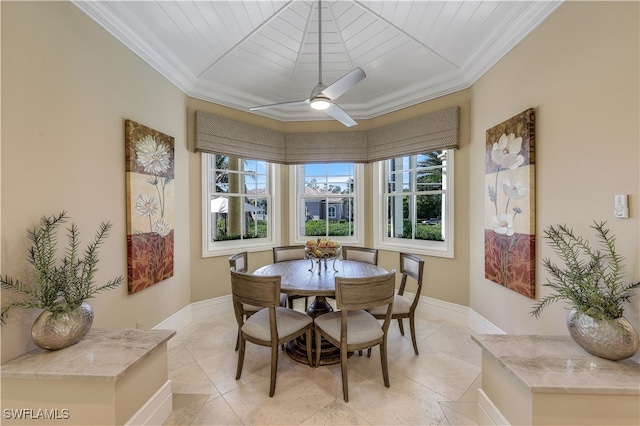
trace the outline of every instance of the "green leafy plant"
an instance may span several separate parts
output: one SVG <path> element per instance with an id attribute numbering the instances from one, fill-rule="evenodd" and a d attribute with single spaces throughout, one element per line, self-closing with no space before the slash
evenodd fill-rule
<path id="1" fill-rule="evenodd" d="M 34 282 L 30 285 L 6 275 L 0 278 L 0 283 L 3 289 L 11 290 L 24 296 L 22 300 L 11 302 L 3 306 L 0 312 L 0 321 L 4 323 L 9 311 L 16 308 L 37 308 L 56 313 L 72 312 L 86 300 L 105 290 L 115 288 L 124 281 L 122 275 L 102 285 L 95 285 L 95 274 L 97 270 L 99 248 L 109 233 L 113 224 L 102 222 L 92 242 L 81 253 L 78 228 L 73 222 L 67 229 L 68 243 L 61 258 L 57 258 L 57 234 L 58 226 L 67 222 L 68 214 L 64 211 L 57 215 L 43 216 L 40 227 L 27 230 L 28 237 L 32 244 L 29 250 L 28 260 L 34 267 Z"/>
<path id="2" fill-rule="evenodd" d="M 552 277 L 543 285 L 554 289 L 554 293 L 543 298 L 535 306 L 530 314 L 538 318 L 545 307 L 557 301 L 564 299 L 583 313 L 600 320 L 622 318 L 624 308 L 623 304 L 635 294 L 634 289 L 640 286 L 640 282 L 632 284 L 624 284 L 622 271 L 624 258 L 615 250 L 615 238 L 605 227 L 606 222 L 594 222 L 593 226 L 597 239 L 597 246 L 593 248 L 587 240 L 574 234 L 573 230 L 566 225 L 550 226 L 543 232 L 545 237 L 564 265 L 559 266 L 548 258 L 543 259 L 543 265 Z"/>

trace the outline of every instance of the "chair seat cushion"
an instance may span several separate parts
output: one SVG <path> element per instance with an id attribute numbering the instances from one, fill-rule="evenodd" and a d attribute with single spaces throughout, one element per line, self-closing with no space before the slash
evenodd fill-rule
<path id="1" fill-rule="evenodd" d="M 383 337 L 384 333 L 380 324 L 372 315 L 363 310 L 348 311 L 347 340 L 347 344 L 352 345 L 359 344 L 375 340 Z M 341 311 L 336 311 L 319 316 L 315 318 L 315 324 L 322 329 L 324 333 L 336 340 L 340 340 L 341 320 Z"/>
<path id="2" fill-rule="evenodd" d="M 303 313 L 283 307 L 276 307 L 276 324 L 279 337 L 290 335 L 312 323 L 313 319 L 309 316 Z M 271 340 L 270 328 L 269 309 L 262 309 L 248 318 L 242 326 L 242 332 L 256 339 L 267 341 Z"/>
<path id="3" fill-rule="evenodd" d="M 411 303 L 408 299 L 400 295 L 396 294 L 394 298 L 392 309 L 392 313 L 396 315 L 399 314 L 404 314 L 408 315 L 410 313 Z M 372 315 L 381 316 L 385 316 L 387 307 L 386 305 L 384 306 L 379 306 L 371 309 L 370 311 Z"/>

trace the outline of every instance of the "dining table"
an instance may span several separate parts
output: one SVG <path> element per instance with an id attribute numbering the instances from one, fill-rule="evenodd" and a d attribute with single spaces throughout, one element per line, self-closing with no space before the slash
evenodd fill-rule
<path id="1" fill-rule="evenodd" d="M 288 295 L 311 296 L 315 297 L 314 301 L 308 306 L 306 313 L 314 318 L 325 313 L 332 312 L 333 308 L 326 298 L 335 298 L 335 277 L 341 277 L 360 278 L 386 274 L 387 270 L 379 266 L 369 263 L 339 259 L 306 259 L 274 263 L 263 266 L 254 271 L 255 276 L 281 276 L 281 292 Z M 305 338 L 304 335 L 285 344 L 287 354 L 293 359 L 302 363 L 308 364 Z M 323 340 L 321 350 L 320 365 L 328 365 L 340 363 L 340 350 L 328 342 Z"/>

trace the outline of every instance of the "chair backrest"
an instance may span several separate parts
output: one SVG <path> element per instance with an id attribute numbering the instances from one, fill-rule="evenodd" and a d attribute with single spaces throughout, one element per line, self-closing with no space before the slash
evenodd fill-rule
<path id="1" fill-rule="evenodd" d="M 395 290 L 396 269 L 386 274 L 369 277 L 355 278 L 342 277 L 336 276 L 335 280 L 336 294 L 336 304 L 338 308 L 344 311 L 363 309 L 392 304 Z"/>
<path id="2" fill-rule="evenodd" d="M 278 307 L 280 304 L 280 296 L 281 276 L 262 276 L 249 274 L 230 269 L 232 292 L 232 297 L 234 305 L 243 303 L 255 306 L 264 307 Z"/>
<path id="3" fill-rule="evenodd" d="M 372 264 L 377 265 L 378 261 L 378 250 L 373 248 L 368 248 L 353 246 L 342 246 L 342 255 L 343 259 L 348 260 L 363 262 Z"/>
<path id="4" fill-rule="evenodd" d="M 273 248 L 273 262 L 275 263 L 287 261 L 305 259 L 305 248 L 302 244 L 298 246 L 282 246 Z"/>
<path id="5" fill-rule="evenodd" d="M 243 272 L 247 272 L 248 269 L 247 264 L 248 264 L 247 259 L 247 252 L 242 252 L 233 255 L 229 257 L 229 263 L 230 267 L 236 271 Z"/>
<path id="6" fill-rule="evenodd" d="M 417 285 L 414 302 L 415 302 L 419 299 L 423 282 L 424 259 L 416 255 L 400 252 L 400 271 L 402 275 L 400 286 L 397 293 L 401 295 L 404 293 L 408 276 L 409 277 L 416 281 Z"/>

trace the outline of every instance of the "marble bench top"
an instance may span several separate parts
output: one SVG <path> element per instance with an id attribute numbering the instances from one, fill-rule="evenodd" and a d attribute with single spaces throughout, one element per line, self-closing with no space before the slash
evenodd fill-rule
<path id="1" fill-rule="evenodd" d="M 632 360 L 610 361 L 591 355 L 585 351 L 569 336 L 486 335 L 471 336 L 483 349 L 483 355 L 490 354 L 511 374 L 533 393 L 625 394 L 632 395 L 640 395 L 640 365 Z"/>
<path id="2" fill-rule="evenodd" d="M 143 359 L 151 354 L 159 347 L 176 334 L 175 330 L 113 329 L 91 329 L 84 339 L 72 346 L 56 351 L 49 351 L 41 349 L 35 349 L 1 365 L 0 378 L 62 380 L 91 381 L 115 381 L 123 376 Z"/>

